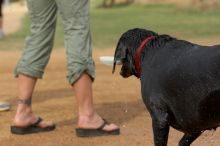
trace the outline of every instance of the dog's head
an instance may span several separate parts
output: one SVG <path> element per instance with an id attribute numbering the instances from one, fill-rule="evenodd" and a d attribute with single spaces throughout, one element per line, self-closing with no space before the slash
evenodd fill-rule
<path id="1" fill-rule="evenodd" d="M 137 74 L 135 66 L 135 60 L 137 51 L 142 41 L 151 36 L 156 36 L 157 34 L 151 31 L 146 30 L 144 29 L 137 28 L 129 30 L 123 34 L 122 35 L 119 40 L 115 51 L 114 60 L 113 70 L 112 72 L 114 73 L 116 65 L 116 64 L 120 64 L 122 65 L 120 73 L 120 75 L 126 78 L 131 76 L 134 75 L 137 77 L 139 77 Z"/>

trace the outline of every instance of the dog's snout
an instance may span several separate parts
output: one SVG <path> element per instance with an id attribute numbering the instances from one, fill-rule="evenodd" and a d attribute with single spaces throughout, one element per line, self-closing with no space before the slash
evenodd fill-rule
<path id="1" fill-rule="evenodd" d="M 127 78 L 131 76 L 130 74 L 125 74 L 122 72 L 120 72 L 120 74 L 123 78 Z"/>
<path id="2" fill-rule="evenodd" d="M 120 73 L 120 74 L 123 78 L 127 78 L 131 76 L 130 72 L 126 69 L 123 67 L 122 66 Z"/>

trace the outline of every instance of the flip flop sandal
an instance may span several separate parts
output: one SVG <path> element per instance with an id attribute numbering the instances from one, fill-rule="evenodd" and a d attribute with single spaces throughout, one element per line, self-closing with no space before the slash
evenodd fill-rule
<path id="1" fill-rule="evenodd" d="M 103 119 L 104 123 L 98 128 L 97 129 L 93 129 L 77 128 L 75 129 L 76 133 L 77 136 L 80 137 L 89 137 L 102 136 L 115 135 L 119 135 L 120 133 L 120 129 L 118 129 L 120 128 L 109 131 L 103 130 L 104 127 L 109 124 L 105 119 Z"/>
<path id="2" fill-rule="evenodd" d="M 43 120 L 43 119 L 39 117 L 37 121 L 35 123 L 25 127 L 11 126 L 11 133 L 20 135 L 29 134 L 41 132 L 48 132 L 54 130 L 56 126 L 55 125 L 44 127 L 39 127 L 39 122 L 40 124 Z"/>
<path id="3" fill-rule="evenodd" d="M 0 102 L 0 111 L 6 111 L 10 110 L 11 105 L 9 104 L 11 103 L 5 102 Z"/>

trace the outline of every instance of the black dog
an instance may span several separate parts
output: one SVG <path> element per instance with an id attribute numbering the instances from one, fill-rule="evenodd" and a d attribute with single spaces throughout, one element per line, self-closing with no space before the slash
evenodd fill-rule
<path id="1" fill-rule="evenodd" d="M 120 74 L 125 78 L 134 75 L 141 80 L 141 89 L 143 100 L 152 118 L 153 129 L 155 146 L 167 146 L 169 127 L 171 126 L 185 134 L 180 141 L 178 146 L 189 146 L 196 138 L 200 136 L 202 132 L 206 130 L 215 129 L 220 126 L 220 45 L 212 46 L 202 46 L 185 41 L 176 39 L 167 35 L 158 35 L 157 33 L 143 29 L 136 28 L 126 32 L 121 36 L 116 49 L 114 59 L 113 74 L 117 63 L 121 62 L 122 66 Z"/>

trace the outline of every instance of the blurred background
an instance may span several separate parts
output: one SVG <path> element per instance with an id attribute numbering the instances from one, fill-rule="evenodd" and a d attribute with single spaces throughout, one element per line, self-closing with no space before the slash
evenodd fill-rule
<path id="1" fill-rule="evenodd" d="M 139 27 L 155 31 L 161 34 L 167 34 L 183 39 L 202 43 L 204 39 L 206 43 L 213 39 L 212 43 L 218 43 L 220 39 L 220 1 L 218 0 L 144 0 L 91 0 L 91 26 L 93 42 L 93 47 L 96 49 L 103 49 L 114 48 L 121 34 L 130 28 Z M 19 29 L 7 36 L 4 41 L 0 41 L 0 50 L 22 49 L 24 44 L 23 40 L 29 32 L 29 18 L 26 12 L 22 19 Z M 62 24 L 57 25 L 56 41 L 55 48 L 63 48 L 63 39 Z M 5 7 L 18 3 L 22 6 L 26 8 L 25 0 L 5 0 Z M 61 23 L 59 18 L 58 23 Z M 15 11 L 16 7 L 12 9 Z"/>
<path id="2" fill-rule="evenodd" d="M 148 29 L 161 34 L 168 34 L 174 37 L 203 45 L 209 45 L 220 44 L 220 0 L 91 0 L 91 6 L 90 16 L 93 44 L 93 56 L 96 63 L 97 78 L 94 84 L 94 101 L 98 111 L 107 119 L 120 125 L 122 133 L 121 137 L 113 137 L 92 139 L 77 139 L 73 132 L 77 117 L 76 102 L 66 80 L 66 60 L 63 39 L 64 41 L 62 24 L 59 17 L 56 33 L 54 49 L 43 80 L 39 80 L 34 97 L 34 110 L 47 119 L 54 121 L 58 124 L 56 131 L 46 135 L 42 134 L 22 137 L 17 137 L 10 134 L 9 128 L 12 122 L 17 103 L 17 84 L 13 74 L 14 69 L 21 54 L 24 47 L 25 39 L 29 32 L 30 24 L 29 17 L 27 13 L 26 0 L 5 0 L 3 8 L 3 29 L 5 36 L 0 41 L 0 101 L 8 101 L 13 106 L 9 112 L 0 112 L 0 146 L 34 146 L 38 145 L 43 146 L 68 146 L 72 145 L 81 146 L 116 146 L 120 145 L 139 146 L 153 146 L 153 139 L 151 125 L 151 119 L 141 99 L 139 81 L 134 77 L 125 80 L 119 76 L 120 67 L 116 69 L 116 73 L 112 75 L 110 66 L 103 65 L 99 60 L 99 56 L 108 55 L 113 55 L 116 44 L 121 35 L 129 29 L 138 27 Z M 216 132 L 206 133 L 191 146 L 220 146 L 220 129 Z M 176 146 L 182 134 L 175 130 L 171 129 L 169 141 L 169 146 Z"/>

